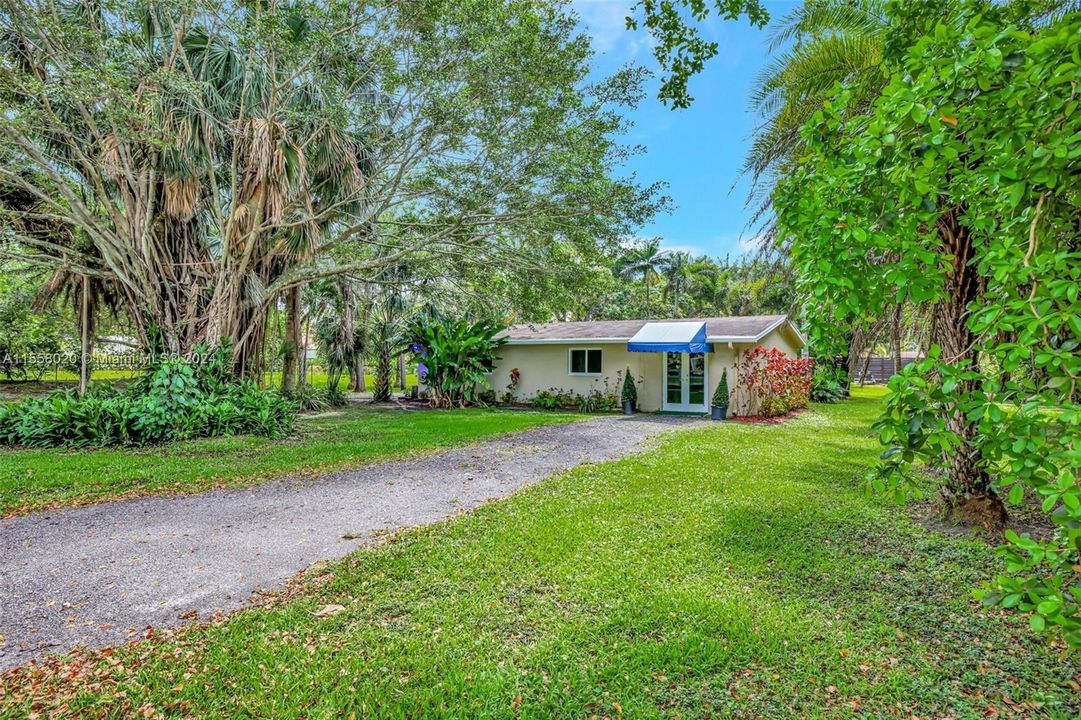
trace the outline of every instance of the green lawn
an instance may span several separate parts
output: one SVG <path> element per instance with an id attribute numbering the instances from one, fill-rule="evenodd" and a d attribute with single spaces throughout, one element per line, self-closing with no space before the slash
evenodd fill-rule
<path id="1" fill-rule="evenodd" d="M 140 711 L 171 716 L 289 718 L 404 717 L 629 717 L 902 718 L 1075 717 L 1081 712 L 1080 665 L 1030 633 L 1023 618 L 983 612 L 968 591 L 995 570 L 992 550 L 983 542 L 930 532 L 914 521 L 918 514 L 863 494 L 859 483 L 880 450 L 868 429 L 876 404 L 865 396 L 842 405 L 815 409 L 781 425 L 709 424 L 678 432 L 644 455 L 575 470 L 460 518 L 402 534 L 307 576 L 305 589 L 288 601 L 238 614 L 228 621 L 29 673 L 8 676 L 0 696 L 0 714 L 55 710 L 118 718 Z M 314 616 L 327 603 L 345 607 L 327 618 Z"/>
<path id="2" fill-rule="evenodd" d="M 289 473 L 308 473 L 405 455 L 473 441 L 495 433 L 523 430 L 547 423 L 567 422 L 579 416 L 568 413 L 550 413 L 475 409 L 442 411 L 401 411 L 355 405 L 313 416 L 301 416 L 296 436 L 283 440 L 249 436 L 212 438 L 139 449 L 63 450 L 3 450 L 0 454 L 0 517 L 43 507 L 82 503 L 161 492 L 192 492 L 223 484 L 248 484 Z"/>

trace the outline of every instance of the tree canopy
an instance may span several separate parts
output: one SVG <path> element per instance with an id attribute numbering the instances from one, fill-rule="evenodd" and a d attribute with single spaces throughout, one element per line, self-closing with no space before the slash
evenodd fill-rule
<path id="1" fill-rule="evenodd" d="M 177 5 L 120 0 L 114 3 L 18 3 L 0 12 L 4 73 L 0 81 L 0 147 L 7 254 L 114 282 L 143 341 L 156 331 L 172 351 L 188 351 L 200 342 L 231 342 L 240 367 L 259 367 L 267 312 L 284 290 L 339 273 L 363 277 L 400 262 L 514 263 L 555 241 L 587 245 L 614 240 L 658 209 L 657 189 L 616 177 L 614 169 L 628 151 L 616 142 L 624 124 L 618 109 L 641 98 L 641 74 L 631 68 L 597 84 L 586 82 L 590 45 L 556 4 L 524 2 L 308 3 L 187 2 Z"/>
<path id="2" fill-rule="evenodd" d="M 645 27 L 655 41 L 653 53 L 664 74 L 658 98 L 676 108 L 688 108 L 693 101 L 688 89 L 689 79 L 701 72 L 707 62 L 717 55 L 720 50 L 718 43 L 704 39 L 698 28 L 713 12 L 721 19 L 733 20 L 744 14 L 753 25 L 763 28 L 769 20 L 769 14 L 760 0 L 639 0 L 626 20 L 629 28 Z"/>
<path id="3" fill-rule="evenodd" d="M 942 5 L 936 12 L 900 2 L 888 6 L 891 37 L 911 40 L 888 51 L 888 82 L 869 107 L 853 109 L 857 94 L 844 85 L 803 130 L 807 148 L 774 195 L 781 230 L 790 240 L 799 289 L 808 297 L 809 328 L 820 345 L 839 341 L 837 330 L 879 317 L 898 302 L 928 309 L 932 319 L 930 357 L 891 379 L 886 412 L 877 426 L 887 447 L 875 486 L 901 491 L 906 487 L 907 468 L 921 459 L 947 466 L 944 486 L 946 505 L 978 511 L 968 519 L 994 523 L 996 513 L 979 513 L 979 505 L 1007 495 L 1014 504 L 1034 495 L 1059 531 L 1043 540 L 1008 534 L 1007 571 L 984 596 L 987 601 L 1032 612 L 1032 628 L 1059 627 L 1070 644 L 1081 645 L 1081 486 L 1079 381 L 1081 377 L 1081 225 L 1081 115 L 1077 112 L 1081 74 L 1081 18 L 1076 14 L 1046 15 L 1026 7 L 968 2 Z"/>

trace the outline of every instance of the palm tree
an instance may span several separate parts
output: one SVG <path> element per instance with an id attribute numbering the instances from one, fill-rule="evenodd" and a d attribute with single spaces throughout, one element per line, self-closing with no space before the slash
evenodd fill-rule
<path id="1" fill-rule="evenodd" d="M 116 97 L 57 96 L 49 125 L 40 131 L 11 135 L 13 146 L 26 157 L 37 157 L 44 146 L 50 159 L 43 179 L 20 183 L 45 189 L 78 210 L 64 217 L 94 243 L 93 252 L 72 256 L 101 258 L 96 272 L 115 284 L 143 341 L 148 341 L 153 326 L 171 351 L 189 350 L 200 342 L 231 342 L 239 371 L 255 372 L 261 357 L 268 307 L 280 291 L 289 291 L 295 283 L 283 282 L 293 267 L 309 261 L 333 220 L 354 210 L 364 184 L 366 148 L 359 131 L 336 119 L 343 100 L 366 97 L 367 85 L 357 80 L 362 68 L 307 63 L 286 53 L 260 54 L 248 42 L 259 38 L 266 9 L 256 4 L 243 10 L 226 33 L 213 24 L 221 19 L 196 9 L 180 22 L 170 8 L 150 4 L 140 15 L 143 32 L 130 32 L 128 15 L 109 16 L 99 3 L 61 3 L 52 21 L 86 45 L 67 47 L 62 40 L 50 45 L 47 53 L 28 52 L 48 23 L 0 23 L 0 54 L 26 76 L 46 78 L 113 43 L 124 48 L 117 56 L 139 57 L 146 66 L 122 101 L 136 103 L 129 117 L 139 118 L 134 129 L 111 109 Z M 314 29 L 301 10 L 286 10 L 280 43 L 300 46 Z M 33 96 L 15 97 L 16 112 L 35 112 Z M 23 232 L 23 242 L 39 250 L 50 247 L 31 232 Z M 160 77 L 174 78 L 164 93 Z"/>
<path id="2" fill-rule="evenodd" d="M 660 272 L 667 266 L 670 261 L 671 252 L 660 249 L 660 238 L 651 238 L 632 248 L 616 261 L 614 270 L 617 275 L 626 279 L 642 278 L 644 288 L 644 295 L 647 312 L 650 306 L 650 287 L 659 277 Z"/>
<path id="3" fill-rule="evenodd" d="M 762 118 L 741 172 L 752 178 L 752 189 L 747 203 L 755 207 L 752 223 L 762 223 L 761 236 L 767 245 L 774 239 L 771 199 L 774 183 L 803 146 L 800 130 L 807 120 L 824 105 L 838 82 L 852 89 L 856 108 L 866 107 L 886 82 L 881 64 L 888 27 L 884 0 L 809 0 L 776 22 L 769 48 L 776 55 L 759 75 L 751 99 L 751 109 Z"/>
<path id="4" fill-rule="evenodd" d="M 727 314 L 720 310 L 721 298 L 727 286 L 727 279 L 721 268 L 715 263 L 711 263 L 712 267 L 709 272 L 697 273 L 692 279 L 689 291 L 694 301 L 695 314 L 700 316 L 709 315 Z"/>
<path id="5" fill-rule="evenodd" d="M 335 396 L 339 391 L 339 385 L 342 375 L 354 367 L 357 355 L 363 351 L 362 336 L 357 330 L 358 303 L 353 282 L 346 275 L 313 283 L 319 294 L 320 303 L 315 335 L 319 351 L 326 363 L 328 393 Z"/>
<path id="6" fill-rule="evenodd" d="M 706 256 L 693 257 L 690 253 L 679 251 L 671 255 L 663 271 L 666 283 L 664 289 L 665 297 L 673 302 L 673 313 L 677 316 L 681 314 L 680 302 L 681 296 L 691 292 L 694 287 L 704 282 L 708 283 L 716 281 L 719 269 L 716 264 Z"/>
<path id="7" fill-rule="evenodd" d="M 680 312 L 679 303 L 681 293 L 685 292 L 690 283 L 690 268 L 693 260 L 689 252 L 678 251 L 671 254 L 662 271 L 665 283 L 663 290 L 663 298 L 672 302 L 673 310 L 673 316 L 678 316 Z"/>
<path id="8" fill-rule="evenodd" d="M 377 277 L 378 291 L 368 315 L 369 325 L 367 332 L 368 343 L 374 356 L 374 377 L 373 400 L 377 402 L 390 400 L 394 360 L 403 355 L 408 346 L 407 329 L 410 322 L 426 306 L 413 289 L 418 275 L 409 264 L 404 262 L 385 267 Z"/>
<path id="9" fill-rule="evenodd" d="M 369 335 L 374 354 L 375 373 L 373 395 L 373 401 L 378 402 L 389 401 L 392 396 L 391 390 L 394 358 L 406 350 L 406 329 L 414 310 L 407 295 L 400 292 L 400 288 L 390 287 L 381 293 L 371 315 L 371 324 Z"/>

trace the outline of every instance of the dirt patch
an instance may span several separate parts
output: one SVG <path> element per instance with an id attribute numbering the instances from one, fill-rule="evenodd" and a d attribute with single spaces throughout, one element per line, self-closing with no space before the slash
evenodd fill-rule
<path id="1" fill-rule="evenodd" d="M 990 532 L 997 532 L 1005 529 L 1007 514 L 1002 502 L 996 495 L 975 495 L 961 498 L 949 504 L 939 501 L 939 511 L 944 519 L 963 526 L 980 527 Z"/>
<path id="2" fill-rule="evenodd" d="M 953 537 L 968 537 L 982 539 L 995 545 L 1002 544 L 1004 530 L 1009 529 L 1019 534 L 1042 540 L 1050 538 L 1056 530 L 1056 526 L 1052 523 L 1047 515 L 1040 512 L 1031 512 L 1028 507 L 1010 508 L 1002 524 L 988 524 L 982 521 L 979 508 L 974 521 L 970 518 L 947 515 L 943 512 L 942 501 L 935 499 L 928 499 L 908 504 L 906 513 L 913 522 L 929 530 Z"/>
<path id="3" fill-rule="evenodd" d="M 729 420 L 742 423 L 774 425 L 782 423 L 799 415 L 806 411 L 806 408 L 799 408 L 787 412 L 781 415 L 771 417 L 749 416 L 731 416 Z"/>

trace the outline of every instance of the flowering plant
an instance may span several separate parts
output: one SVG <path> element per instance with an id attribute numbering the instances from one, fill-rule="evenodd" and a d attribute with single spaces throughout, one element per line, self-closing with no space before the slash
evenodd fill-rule
<path id="1" fill-rule="evenodd" d="M 775 348 L 768 349 L 761 346 L 756 346 L 744 354 L 735 367 L 740 384 L 748 393 L 746 414 L 772 417 L 807 406 L 813 377 L 813 360 L 790 358 Z"/>

